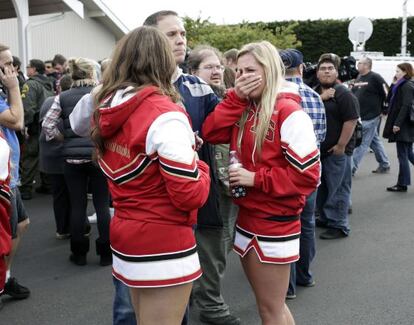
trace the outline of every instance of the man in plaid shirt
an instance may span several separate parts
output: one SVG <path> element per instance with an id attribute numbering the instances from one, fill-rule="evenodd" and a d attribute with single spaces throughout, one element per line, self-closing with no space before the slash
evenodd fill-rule
<path id="1" fill-rule="evenodd" d="M 316 285 L 310 270 L 310 266 L 315 256 L 315 210 L 316 196 L 317 190 L 307 197 L 305 206 L 302 212 L 301 217 L 300 254 L 300 260 L 291 266 L 291 270 L 289 287 L 286 298 L 293 299 L 296 297 L 296 285 L 310 287 Z M 280 52 L 280 54 L 286 69 L 286 80 L 294 83 L 299 86 L 299 93 L 302 99 L 301 104 L 302 108 L 310 117 L 313 123 L 315 135 L 319 146 L 321 142 L 325 139 L 326 129 L 326 121 L 324 104 L 318 93 L 304 83 L 302 78 L 303 70 L 303 56 L 301 52 L 295 49 L 288 49 Z"/>

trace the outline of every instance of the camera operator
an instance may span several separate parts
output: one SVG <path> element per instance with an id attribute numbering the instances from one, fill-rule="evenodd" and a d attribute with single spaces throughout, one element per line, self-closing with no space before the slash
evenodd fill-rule
<path id="1" fill-rule="evenodd" d="M 20 152 L 19 143 L 15 131 L 21 131 L 24 126 L 24 115 L 18 80 L 13 65 L 13 58 L 8 46 L 0 44 L 0 84 L 2 84 L 5 93 L 7 93 L 7 103 L 4 98 L 0 96 L 0 126 L 7 142 L 11 149 L 11 155 L 10 159 L 11 165 L 11 178 L 10 182 L 11 196 L 11 204 L 10 219 L 12 234 L 12 248 L 10 253 L 6 260 L 7 267 L 6 282 L 3 293 L 9 295 L 15 299 L 26 299 L 30 294 L 29 289 L 19 284 L 15 278 L 11 277 L 10 270 L 13 258 L 16 252 L 21 238 L 29 223 L 29 219 L 22 204 L 20 194 L 18 190 L 17 183 L 19 179 L 19 166 Z"/>

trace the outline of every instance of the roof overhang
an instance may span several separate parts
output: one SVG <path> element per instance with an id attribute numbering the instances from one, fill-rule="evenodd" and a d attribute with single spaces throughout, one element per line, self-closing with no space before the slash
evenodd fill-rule
<path id="1" fill-rule="evenodd" d="M 83 3 L 79 1 L 75 0 L 29 0 L 29 16 L 48 14 L 60 12 L 73 11 L 82 18 L 84 17 L 84 12 Z M 16 18 L 17 16 L 13 2 L 17 0 L 0 0 L 0 19 Z"/>
<path id="2" fill-rule="evenodd" d="M 98 21 L 108 29 L 115 35 L 116 39 L 120 39 L 124 35 L 130 31 L 122 22 L 106 5 L 103 1 L 99 0 L 29 0 L 29 16 L 48 14 L 72 11 L 82 18 L 86 15 L 89 17 Z M 17 16 L 13 3 L 20 0 L 0 0 L 0 19 L 16 18 Z"/>
<path id="3" fill-rule="evenodd" d="M 115 35 L 118 40 L 127 33 L 130 32 L 128 28 L 107 6 L 104 1 L 98 0 L 82 0 L 82 4 L 83 3 L 87 9 L 87 13 L 88 17 L 92 18 L 97 20 L 111 31 Z"/>

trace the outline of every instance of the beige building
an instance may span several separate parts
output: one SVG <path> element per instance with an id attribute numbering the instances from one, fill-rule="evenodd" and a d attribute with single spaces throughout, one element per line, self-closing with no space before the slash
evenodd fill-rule
<path id="1" fill-rule="evenodd" d="M 110 56 L 115 44 L 124 34 L 128 32 L 128 28 L 106 6 L 103 1 L 95 0 L 87 0 L 47 1 L 47 6 L 43 0 L 0 0 L 0 42 L 9 46 L 14 54 L 21 57 L 25 62 L 25 51 L 28 60 L 34 58 L 43 60 L 52 59 L 55 53 L 59 53 L 68 58 L 79 56 L 99 60 Z M 27 3 L 29 10 L 28 20 L 25 28 L 21 28 L 22 19 L 17 16 L 18 9 L 14 9 L 15 3 L 23 6 Z M 25 45 L 21 38 L 26 39 L 27 51 L 24 50 Z M 26 29 L 26 33 L 20 31 Z"/>

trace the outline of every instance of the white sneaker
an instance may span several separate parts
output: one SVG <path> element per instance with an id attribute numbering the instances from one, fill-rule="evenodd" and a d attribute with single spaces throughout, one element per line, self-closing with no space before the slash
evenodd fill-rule
<path id="1" fill-rule="evenodd" d="M 97 223 L 97 218 L 96 211 L 95 213 L 89 216 L 88 217 L 89 223 Z"/>
<path id="2" fill-rule="evenodd" d="M 97 223 L 97 218 L 96 211 L 95 213 L 89 216 L 88 217 L 89 223 Z M 110 212 L 110 216 L 113 217 L 114 215 L 114 208 L 111 207 L 109 208 Z"/>

